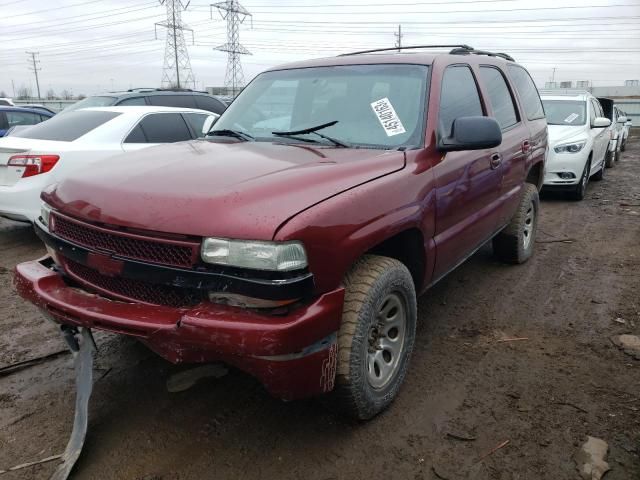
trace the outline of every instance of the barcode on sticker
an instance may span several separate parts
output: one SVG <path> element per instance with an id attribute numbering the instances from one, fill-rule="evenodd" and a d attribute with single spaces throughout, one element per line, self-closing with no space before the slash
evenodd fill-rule
<path id="1" fill-rule="evenodd" d="M 401 121 L 397 115 L 389 99 L 385 97 L 372 103 L 371 106 L 373 110 L 385 131 L 388 136 L 393 136 L 405 133 L 406 131 Z"/>

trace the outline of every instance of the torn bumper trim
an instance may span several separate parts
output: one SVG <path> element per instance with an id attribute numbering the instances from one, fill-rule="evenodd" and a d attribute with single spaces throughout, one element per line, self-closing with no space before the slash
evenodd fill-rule
<path id="1" fill-rule="evenodd" d="M 51 259 L 46 257 L 40 260 L 19 264 L 16 268 L 14 281 L 19 294 L 45 310 L 59 323 L 105 330 L 137 337 L 157 353 L 173 363 L 223 361 L 257 376 L 274 395 L 289 399 L 320 393 L 333 386 L 333 380 L 320 380 L 335 360 L 336 346 L 334 333 L 339 329 L 345 290 L 338 289 L 323 295 L 283 316 L 267 315 L 243 309 L 203 302 L 191 308 L 176 308 L 115 301 L 67 285 L 61 275 L 50 269 Z M 333 339 L 319 347 L 315 344 L 327 338 Z M 292 356 L 285 362 L 278 356 Z"/>

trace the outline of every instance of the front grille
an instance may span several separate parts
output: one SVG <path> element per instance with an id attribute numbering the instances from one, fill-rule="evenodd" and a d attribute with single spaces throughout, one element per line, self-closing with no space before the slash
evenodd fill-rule
<path id="1" fill-rule="evenodd" d="M 199 244 L 195 242 L 174 241 L 165 239 L 150 238 L 137 235 L 112 231 L 74 220 L 57 214 L 53 214 L 52 228 L 54 233 L 60 237 L 82 246 L 104 251 L 124 257 L 164 265 L 191 268 L 195 263 L 198 256 Z"/>
<path id="2" fill-rule="evenodd" d="M 84 285 L 108 296 L 123 300 L 134 301 L 155 305 L 161 305 L 173 307 L 183 307 L 195 305 L 200 302 L 201 297 L 198 291 L 190 289 L 154 284 L 143 281 L 120 277 L 112 277 L 104 275 L 93 269 L 65 258 L 64 262 L 67 273 L 75 280 Z"/>

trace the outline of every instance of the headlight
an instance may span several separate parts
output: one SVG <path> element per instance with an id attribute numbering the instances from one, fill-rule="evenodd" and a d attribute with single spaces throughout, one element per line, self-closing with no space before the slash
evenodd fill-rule
<path id="1" fill-rule="evenodd" d="M 43 224 L 48 228 L 49 228 L 50 215 L 51 211 L 51 207 L 45 203 L 42 203 L 41 206 L 40 218 L 41 218 Z"/>
<path id="2" fill-rule="evenodd" d="M 277 242 L 234 240 L 218 238 L 206 238 L 202 244 L 201 255 L 203 261 L 209 263 L 250 269 L 274 271 L 287 271 L 300 269 L 307 266 L 307 260 L 305 251 L 301 242 Z"/>
<path id="3" fill-rule="evenodd" d="M 556 153 L 576 153 L 582 150 L 586 143 L 586 141 L 582 141 L 580 142 L 576 142 L 559 145 L 553 148 Z"/>

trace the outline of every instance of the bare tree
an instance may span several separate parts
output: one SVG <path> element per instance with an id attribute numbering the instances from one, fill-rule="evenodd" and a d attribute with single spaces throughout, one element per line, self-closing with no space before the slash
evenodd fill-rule
<path id="1" fill-rule="evenodd" d="M 30 99 L 32 96 L 32 91 L 31 87 L 27 87 L 23 85 L 22 85 L 18 88 L 17 93 L 17 99 L 23 100 Z"/>
<path id="2" fill-rule="evenodd" d="M 71 100 L 73 99 L 73 95 L 72 92 L 66 89 L 63 89 L 60 95 L 62 99 L 67 100 Z"/>
<path id="3" fill-rule="evenodd" d="M 48 100 L 52 100 L 56 99 L 55 91 L 51 88 L 49 88 L 46 93 L 46 97 Z"/>
<path id="4" fill-rule="evenodd" d="M 79 94 L 78 96 L 77 94 L 77 99 L 80 100 L 85 99 L 86 97 L 86 95 L 84 94 Z"/>

